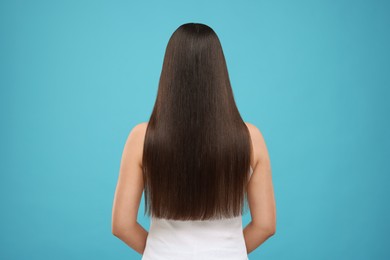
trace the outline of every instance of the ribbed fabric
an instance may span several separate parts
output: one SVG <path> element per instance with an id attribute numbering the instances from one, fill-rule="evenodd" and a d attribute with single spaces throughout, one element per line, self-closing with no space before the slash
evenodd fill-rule
<path id="1" fill-rule="evenodd" d="M 172 220 L 151 217 L 150 227 L 142 260 L 249 260 L 247 254 L 242 225 L 242 216 L 217 220 L 196 220 L 192 221 Z M 253 171 L 250 167 L 250 177 Z"/>

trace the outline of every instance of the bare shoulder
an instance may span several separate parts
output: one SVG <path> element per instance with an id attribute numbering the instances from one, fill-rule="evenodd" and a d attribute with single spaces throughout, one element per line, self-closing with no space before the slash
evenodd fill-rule
<path id="1" fill-rule="evenodd" d="M 136 131 L 139 134 L 145 133 L 148 123 L 149 122 L 142 122 L 138 124 L 133 127 L 132 131 Z"/>
<path id="2" fill-rule="evenodd" d="M 148 123 L 149 122 L 143 122 L 138 124 L 133 127 L 128 135 L 125 147 L 125 151 L 130 153 L 134 155 L 136 158 L 138 164 L 142 166 L 142 158 L 144 142 L 145 135 Z"/>
<path id="3" fill-rule="evenodd" d="M 146 131 L 148 123 L 149 122 L 143 122 L 134 126 L 129 134 L 129 136 L 131 136 L 139 142 L 143 142 L 143 140 L 145 136 Z"/>
<path id="4" fill-rule="evenodd" d="M 251 138 L 253 147 L 253 169 L 260 161 L 263 162 L 269 162 L 269 156 L 267 148 L 264 137 L 262 133 L 259 128 L 255 126 L 255 125 L 248 122 L 244 122 L 247 126 L 250 133 Z"/>

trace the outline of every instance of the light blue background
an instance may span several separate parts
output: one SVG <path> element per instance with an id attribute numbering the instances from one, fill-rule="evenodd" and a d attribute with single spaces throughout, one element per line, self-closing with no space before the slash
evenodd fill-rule
<path id="1" fill-rule="evenodd" d="M 148 120 L 155 101 L 163 57 L 168 39 L 178 26 L 187 22 L 200 22 L 210 25 L 219 36 L 225 53 L 235 98 L 244 120 L 257 126 L 263 133 L 270 153 L 277 206 L 277 233 L 248 256 L 252 259 L 390 259 L 389 245 L 389 148 L 390 54 L 389 47 L 390 5 L 387 1 L 127 1 L 0 1 L 1 163 L 1 225 L 0 259 L 140 259 L 140 255 L 111 234 L 111 210 L 123 146 L 130 130 L 137 124 Z M 138 221 L 148 230 L 150 219 L 143 217 L 144 207 L 142 198 Z M 248 213 L 242 221 L 245 226 L 251 218 Z"/>

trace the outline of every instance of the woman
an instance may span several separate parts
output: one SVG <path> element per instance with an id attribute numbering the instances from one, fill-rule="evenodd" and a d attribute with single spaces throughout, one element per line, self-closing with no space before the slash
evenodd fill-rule
<path id="1" fill-rule="evenodd" d="M 112 219 L 112 233 L 142 255 L 142 260 L 177 259 L 248 259 L 247 255 L 276 232 L 276 211 L 269 156 L 263 136 L 256 126 L 243 121 L 236 106 L 221 45 L 216 33 L 207 25 L 196 23 L 188 23 L 180 26 L 172 35 L 167 45 L 155 104 L 149 122 L 140 123 L 131 130 L 124 148 L 113 206 Z M 138 209 L 143 190 L 145 197 L 145 213 L 152 218 L 149 233 L 137 222 Z M 242 224 L 242 216 L 247 208 L 248 201 L 252 221 L 243 229 Z"/>

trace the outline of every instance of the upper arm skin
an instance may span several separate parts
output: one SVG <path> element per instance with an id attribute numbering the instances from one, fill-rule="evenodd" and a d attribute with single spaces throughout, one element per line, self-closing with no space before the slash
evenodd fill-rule
<path id="1" fill-rule="evenodd" d="M 129 134 L 125 143 L 122 155 L 119 174 L 114 199 L 112 211 L 112 232 L 116 234 L 126 229 L 133 227 L 137 222 L 137 218 L 139 206 L 144 186 L 142 172 L 142 161 L 143 145 L 147 123 L 140 123 L 133 128 Z"/>
<path id="2" fill-rule="evenodd" d="M 253 225 L 263 230 L 267 230 L 270 234 L 274 234 L 276 231 L 276 209 L 273 185 L 272 182 L 272 173 L 270 159 L 264 138 L 262 134 L 257 127 L 249 123 L 246 123 L 250 132 L 253 146 L 253 172 L 248 185 L 248 201 Z"/>

